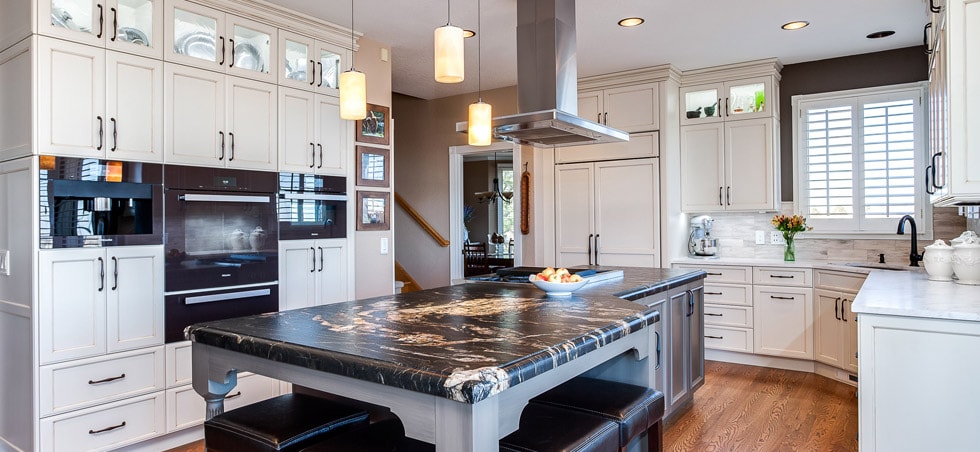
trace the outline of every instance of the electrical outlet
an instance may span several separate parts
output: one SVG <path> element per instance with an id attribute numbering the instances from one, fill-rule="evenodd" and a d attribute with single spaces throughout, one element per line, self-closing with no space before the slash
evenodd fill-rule
<path id="1" fill-rule="evenodd" d="M 785 241 L 780 231 L 770 231 L 770 243 L 774 245 L 784 245 Z"/>
<path id="2" fill-rule="evenodd" d="M 0 275 L 10 276 L 10 250 L 0 250 Z"/>
<path id="3" fill-rule="evenodd" d="M 380 254 L 385 255 L 389 254 L 389 243 L 388 238 L 385 237 L 380 239 Z"/>
<path id="4" fill-rule="evenodd" d="M 755 244 L 760 245 L 764 245 L 766 241 L 765 240 L 765 236 L 764 231 L 760 230 L 756 230 L 758 231 L 755 231 Z"/>

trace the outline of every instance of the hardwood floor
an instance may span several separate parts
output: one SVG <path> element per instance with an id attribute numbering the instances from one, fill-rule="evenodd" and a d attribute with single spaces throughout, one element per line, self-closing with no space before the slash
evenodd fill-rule
<path id="1" fill-rule="evenodd" d="M 666 451 L 857 451 L 858 414 L 856 388 L 815 374 L 709 361 L 705 362 L 706 377 L 704 386 L 695 393 L 694 401 L 687 411 L 677 415 L 665 425 L 664 443 Z"/>
<path id="2" fill-rule="evenodd" d="M 706 383 L 695 393 L 694 402 L 686 411 L 677 415 L 665 426 L 664 441 L 665 451 L 857 451 L 857 422 L 858 410 L 854 387 L 814 374 L 710 361 L 705 361 Z M 167 452 L 203 452 L 203 440 Z"/>

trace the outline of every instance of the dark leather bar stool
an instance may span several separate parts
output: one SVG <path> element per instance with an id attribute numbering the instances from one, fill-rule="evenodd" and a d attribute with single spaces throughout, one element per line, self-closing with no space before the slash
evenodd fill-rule
<path id="1" fill-rule="evenodd" d="M 359 408 L 307 395 L 291 393 L 239 408 L 219 415 L 205 422 L 205 446 L 208 451 L 219 452 L 262 451 L 298 451 L 326 437 L 368 423 L 368 413 Z"/>
<path id="2" fill-rule="evenodd" d="M 613 452 L 619 449 L 619 429 L 616 423 L 602 417 L 577 410 L 571 410 L 543 404 L 529 404 L 522 412 L 518 430 L 505 437 L 499 441 L 499 451 L 504 452 Z"/>
<path id="3" fill-rule="evenodd" d="M 303 452 L 435 452 L 434 445 L 419 441 L 406 437 L 403 425 L 397 417 L 392 414 L 369 424 L 331 436 L 318 442 L 314 445 L 302 450 Z"/>
<path id="4" fill-rule="evenodd" d="M 663 393 L 645 387 L 584 377 L 576 377 L 532 399 L 530 405 L 544 405 L 598 415 L 617 423 L 619 427 L 619 450 L 625 451 L 629 442 L 644 432 L 648 431 L 648 452 L 658 452 L 663 450 L 662 439 L 663 434 L 662 423 L 665 402 Z"/>

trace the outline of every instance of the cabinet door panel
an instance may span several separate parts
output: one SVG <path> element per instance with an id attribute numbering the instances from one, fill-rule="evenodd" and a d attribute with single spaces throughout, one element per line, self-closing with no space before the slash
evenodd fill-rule
<path id="1" fill-rule="evenodd" d="M 691 369 L 687 364 L 690 356 L 689 346 L 690 340 L 687 314 L 689 310 L 687 293 L 683 291 L 671 295 L 668 301 L 668 334 L 670 347 L 668 362 L 668 381 L 666 397 L 668 405 L 673 406 L 687 396 L 690 389 L 688 376 Z"/>
<path id="2" fill-rule="evenodd" d="M 840 308 L 841 296 L 839 292 L 815 289 L 814 294 L 815 313 L 814 320 L 814 357 L 816 361 L 837 367 L 842 367 L 841 356 L 842 345 L 841 340 L 841 332 L 842 322 L 840 318 Z"/>
<path id="3" fill-rule="evenodd" d="M 162 245 L 150 247 L 117 247 L 110 250 L 107 264 L 108 350 L 112 352 L 164 344 L 164 289 L 163 284 L 164 262 Z"/>
<path id="4" fill-rule="evenodd" d="M 346 161 L 346 146 L 347 138 L 346 127 L 347 121 L 340 119 L 339 99 L 324 95 L 316 95 L 317 119 L 317 153 L 316 172 L 322 174 L 345 175 Z"/>
<path id="5" fill-rule="evenodd" d="M 598 265 L 633 265 L 658 266 L 659 262 L 659 168 L 657 159 L 637 160 L 595 163 L 595 233 L 601 235 L 596 241 L 599 254 Z M 561 194 L 562 199 L 567 195 Z"/>
<path id="6" fill-rule="evenodd" d="M 277 116 L 277 89 L 275 85 L 234 77 L 228 77 L 226 98 L 229 110 L 228 124 L 227 161 L 229 167 L 272 170 L 276 169 L 277 142 L 276 138 Z"/>
<path id="7" fill-rule="evenodd" d="M 102 157 L 105 151 L 105 130 L 108 121 L 105 114 L 105 51 L 98 48 L 41 37 L 38 41 L 38 149 L 46 153 L 91 157 Z"/>
<path id="8" fill-rule="evenodd" d="M 208 71 L 171 64 L 165 64 L 167 101 L 166 106 L 166 162 L 171 163 L 178 163 L 211 166 L 223 166 L 227 154 L 221 147 L 227 145 L 228 138 L 224 127 L 225 115 L 225 106 L 224 75 Z M 225 133 L 224 142 L 219 132 Z"/>
<path id="9" fill-rule="evenodd" d="M 587 91 L 579 92 L 578 97 L 578 116 L 589 121 L 602 123 L 603 104 L 602 106 L 603 93 L 602 89 L 595 91 Z"/>
<path id="10" fill-rule="evenodd" d="M 810 289 L 802 288 L 754 286 L 754 315 L 755 353 L 803 359 L 813 359 L 812 316 L 813 311 Z"/>
<path id="11" fill-rule="evenodd" d="M 280 252 L 279 256 L 280 268 L 279 276 L 280 280 L 280 310 L 287 310 L 313 306 L 315 302 L 316 287 L 315 285 L 317 268 L 315 241 L 311 240 L 282 240 L 280 244 Z"/>
<path id="12" fill-rule="evenodd" d="M 107 35 L 106 18 L 107 11 L 104 2 L 95 0 L 38 0 L 37 4 L 38 32 L 47 35 L 100 47 L 103 47 Z M 6 9 L 10 5 L 5 5 Z"/>
<path id="13" fill-rule="evenodd" d="M 681 127 L 681 192 L 682 210 L 697 212 L 724 211 L 723 194 L 724 184 L 724 123 L 714 123 L 712 124 L 701 124 Z"/>
<path id="14" fill-rule="evenodd" d="M 314 39 L 286 31 L 279 30 L 279 60 L 278 79 L 279 85 L 313 91 L 316 84 L 309 81 L 314 77 L 312 63 L 314 51 Z"/>
<path id="15" fill-rule="evenodd" d="M 316 95 L 311 92 L 307 92 L 294 89 L 281 87 L 279 91 L 279 153 L 278 166 L 280 171 L 303 172 L 313 172 L 316 161 L 316 147 L 315 120 L 316 116 L 315 101 Z"/>
<path id="16" fill-rule="evenodd" d="M 317 241 L 317 296 L 315 301 L 316 305 L 328 304 L 346 301 L 348 300 L 347 280 L 347 253 L 344 240 L 330 241 Z"/>
<path id="17" fill-rule="evenodd" d="M 106 353 L 106 314 L 105 299 L 106 295 L 105 264 L 104 251 L 100 249 L 75 249 L 71 250 L 42 251 L 39 254 L 38 283 L 40 346 L 40 364 L 46 364 L 61 361 L 99 355 Z"/>
<path id="18" fill-rule="evenodd" d="M 585 265 L 591 262 L 591 254 L 593 227 L 592 222 L 594 207 L 593 168 L 591 163 L 556 166 L 555 183 L 557 265 L 562 266 Z"/>
<path id="19" fill-rule="evenodd" d="M 106 131 L 107 155 L 113 158 L 161 162 L 163 158 L 163 65 L 161 61 L 109 51 L 107 55 L 107 65 L 106 82 L 108 96 L 106 113 L 109 119 Z"/>
<path id="20" fill-rule="evenodd" d="M 704 377 L 704 325 L 703 286 L 691 287 L 689 292 L 687 317 L 689 344 L 686 349 L 690 353 L 689 358 L 689 372 L 688 376 L 689 386 L 692 390 L 702 384 Z"/>
<path id="21" fill-rule="evenodd" d="M 110 0 L 109 5 L 109 14 L 107 18 L 107 47 L 124 52 L 138 54 L 159 60 L 163 58 L 164 37 L 163 0 Z M 116 35 L 114 40 L 112 34 Z"/>
<path id="22" fill-rule="evenodd" d="M 226 18 L 226 24 L 225 37 L 229 39 L 226 65 L 228 74 L 245 77 L 270 83 L 276 83 L 278 78 L 273 66 L 278 60 L 277 28 L 239 17 L 228 14 Z"/>
<path id="23" fill-rule="evenodd" d="M 842 314 L 846 320 L 843 329 L 842 348 L 841 350 L 844 369 L 854 374 L 858 374 L 858 358 L 857 354 L 858 348 L 858 322 L 857 315 L 851 309 L 855 295 L 856 294 L 844 293 L 842 302 L 846 303 L 842 306 Z"/>
<path id="24" fill-rule="evenodd" d="M 606 125 L 628 132 L 641 132 L 659 129 L 659 83 L 650 83 L 645 84 L 605 90 L 604 102 L 605 114 L 604 121 Z"/>
<path id="25" fill-rule="evenodd" d="M 211 70 L 224 72 L 224 65 L 228 63 L 231 54 L 228 50 L 228 37 L 224 35 L 225 27 L 225 13 L 183 0 L 175 0 L 166 5 L 167 10 L 165 20 L 166 38 L 165 60 L 200 67 Z"/>
<path id="26" fill-rule="evenodd" d="M 726 186 L 727 208 L 739 210 L 773 210 L 778 208 L 775 191 L 777 174 L 778 158 L 774 153 L 774 121 L 769 119 L 729 121 L 725 122 L 727 172 L 726 176 L 727 182 Z"/>

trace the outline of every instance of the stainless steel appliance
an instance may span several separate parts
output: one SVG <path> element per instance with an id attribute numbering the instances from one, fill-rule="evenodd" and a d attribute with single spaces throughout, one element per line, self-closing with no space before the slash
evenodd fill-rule
<path id="1" fill-rule="evenodd" d="M 61 248 L 136 245 L 157 245 L 163 242 L 162 216 L 163 202 L 163 166 L 158 164 L 42 155 L 39 159 L 40 248 Z"/>
<path id="2" fill-rule="evenodd" d="M 345 238 L 347 230 L 347 210 L 346 177 L 328 176 L 294 173 L 279 173 L 279 201 L 278 205 L 279 239 L 284 240 L 330 238 Z"/>
<path id="3" fill-rule="evenodd" d="M 715 257 L 718 251 L 718 244 L 717 239 L 711 237 L 710 232 L 713 226 L 713 218 L 709 216 L 703 215 L 694 217 L 690 221 L 690 225 L 691 229 L 689 239 L 688 250 L 690 255 L 694 257 Z"/>
<path id="4" fill-rule="evenodd" d="M 275 195 L 277 186 L 276 173 L 167 165 L 165 169 L 165 248 L 166 252 L 165 289 L 165 341 L 171 342 L 184 340 L 183 329 L 191 323 L 278 311 L 278 226 Z"/>

